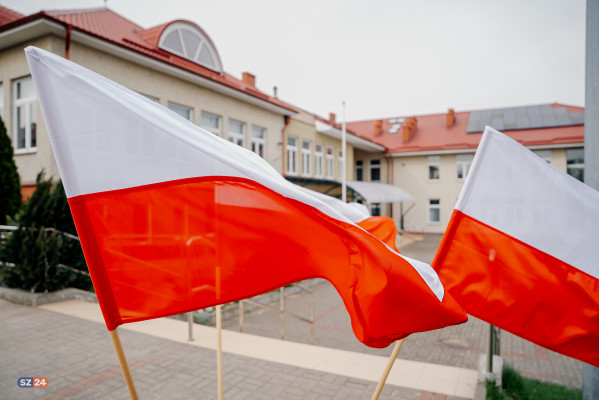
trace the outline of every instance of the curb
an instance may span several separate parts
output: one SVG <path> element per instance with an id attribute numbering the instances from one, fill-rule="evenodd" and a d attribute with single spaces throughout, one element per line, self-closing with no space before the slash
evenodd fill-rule
<path id="1" fill-rule="evenodd" d="M 95 293 L 75 288 L 69 288 L 54 292 L 44 293 L 38 293 L 30 292 L 20 289 L 0 287 L 0 298 L 9 301 L 13 303 L 36 307 L 40 305 L 68 300 L 79 300 L 97 303 L 97 298 Z"/>

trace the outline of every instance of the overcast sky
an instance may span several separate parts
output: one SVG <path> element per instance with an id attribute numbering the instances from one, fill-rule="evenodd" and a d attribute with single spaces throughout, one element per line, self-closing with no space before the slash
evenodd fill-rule
<path id="1" fill-rule="evenodd" d="M 108 0 L 108 7 L 146 28 L 175 19 L 189 19 L 201 26 L 212 39 L 221 57 L 225 71 L 237 77 L 245 70 L 255 74 L 258 88 L 270 94 L 277 85 L 279 98 L 322 116 L 335 111 L 340 119 L 342 100 L 346 102 L 347 120 L 369 119 L 417 114 L 441 113 L 452 107 L 458 111 L 556 102 L 584 106 L 585 20 L 586 1 L 582 0 L 369 0 L 294 0 Z M 44 9 L 102 7 L 104 0 L 0 0 L 0 4 L 28 15 Z"/>

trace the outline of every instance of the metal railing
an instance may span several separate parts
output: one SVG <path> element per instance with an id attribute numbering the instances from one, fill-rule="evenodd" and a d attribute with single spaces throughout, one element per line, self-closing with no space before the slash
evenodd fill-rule
<path id="1" fill-rule="evenodd" d="M 20 229 L 20 228 L 16 226 L 6 225 L 0 225 L 0 244 L 2 244 L 7 240 L 8 240 L 12 233 Z M 56 228 L 43 228 L 44 232 L 52 232 L 57 233 L 66 237 L 73 240 L 80 241 L 79 237 L 75 235 L 55 229 Z M 76 273 L 86 276 L 90 276 L 90 274 L 86 271 L 79 270 L 75 268 L 62 264 L 56 264 L 56 267 L 69 270 Z M 4 265 L 10 267 L 14 267 L 16 264 L 9 262 L 5 262 L 0 259 L 0 265 Z M 41 230 L 38 228 L 22 228 L 29 230 Z"/>
<path id="2" fill-rule="evenodd" d="M 244 333 L 245 327 L 245 320 L 244 303 L 246 303 L 271 311 L 280 313 L 281 324 L 280 327 L 280 332 L 281 340 L 285 340 L 285 317 L 288 316 L 299 320 L 309 324 L 310 326 L 310 344 L 314 345 L 314 292 L 308 289 L 299 284 L 295 284 L 294 286 L 307 293 L 310 295 L 310 317 L 308 318 L 289 312 L 285 310 L 285 287 L 280 288 L 280 293 L 279 308 L 264 304 L 250 299 L 246 299 L 239 301 L 239 320 L 240 332 Z"/>

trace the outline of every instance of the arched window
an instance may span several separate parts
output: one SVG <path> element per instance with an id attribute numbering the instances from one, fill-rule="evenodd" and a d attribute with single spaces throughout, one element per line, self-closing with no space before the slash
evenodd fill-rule
<path id="1" fill-rule="evenodd" d="M 222 66 L 217 52 L 207 35 L 195 26 L 184 22 L 174 22 L 165 28 L 161 35 L 159 42 L 159 48 L 180 56 L 212 70 L 221 73 L 222 71 Z"/>

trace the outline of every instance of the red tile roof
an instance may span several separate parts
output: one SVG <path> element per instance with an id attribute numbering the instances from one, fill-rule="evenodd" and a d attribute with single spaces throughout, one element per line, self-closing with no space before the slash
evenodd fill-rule
<path id="1" fill-rule="evenodd" d="M 24 17 L 24 15 L 7 8 L 0 5 L 0 26 L 4 25 Z"/>
<path id="2" fill-rule="evenodd" d="M 473 149 L 477 147 L 483 133 L 467 133 L 468 120 L 471 112 L 455 112 L 456 122 L 451 128 L 446 126 L 446 114 L 421 115 L 416 116 L 417 122 L 416 129 L 409 141 L 404 142 L 401 128 L 395 133 L 389 133 L 393 124 L 388 121 L 400 117 L 394 117 L 381 120 L 370 120 L 351 122 L 346 125 L 355 133 L 361 137 L 386 147 L 389 153 L 423 152 L 444 150 Z M 579 143 L 584 143 L 584 125 L 574 125 L 570 126 L 505 131 L 504 133 L 526 146 L 549 145 Z M 577 111 L 584 112 L 584 108 L 559 104 L 551 104 L 555 108 L 563 107 L 570 111 Z M 382 131 L 381 135 L 375 135 L 375 126 L 378 121 L 382 121 Z"/>
<path id="3" fill-rule="evenodd" d="M 73 29 L 86 33 L 154 59 L 179 68 L 264 101 L 288 110 L 293 113 L 297 112 L 292 106 L 274 97 L 268 95 L 254 87 L 226 73 L 220 74 L 186 59 L 158 48 L 158 39 L 163 30 L 173 22 L 184 22 L 192 25 L 201 30 L 198 26 L 189 21 L 182 20 L 172 21 L 149 29 L 145 29 L 108 8 L 103 8 L 43 11 L 26 17 L 0 6 L 0 21 L 6 21 L 0 30 L 8 29 L 38 18 L 45 18 L 66 25 L 71 25 Z"/>
<path id="4" fill-rule="evenodd" d="M 317 115 L 313 114 L 315 120 L 319 121 L 328 125 L 335 128 L 335 129 L 342 130 L 342 124 L 337 122 L 333 122 Z M 349 128 L 348 124 L 346 122 L 346 132 L 362 138 L 364 138 L 362 136 L 356 133 L 356 132 Z M 373 140 L 368 140 L 371 141 Z"/>

